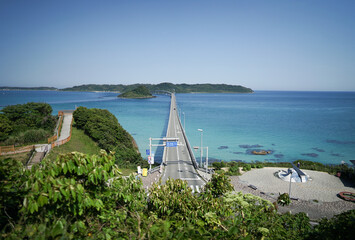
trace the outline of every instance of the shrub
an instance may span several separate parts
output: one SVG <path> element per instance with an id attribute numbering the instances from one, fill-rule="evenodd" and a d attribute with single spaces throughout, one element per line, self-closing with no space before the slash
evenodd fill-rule
<path id="1" fill-rule="evenodd" d="M 228 175 L 234 176 L 238 176 L 241 175 L 240 170 L 239 172 L 239 167 L 238 165 L 234 165 L 230 167 L 228 173 Z"/>
<path id="2" fill-rule="evenodd" d="M 221 168 L 221 163 L 219 162 L 213 162 L 212 165 L 215 169 L 216 170 L 220 170 Z"/>
<path id="3" fill-rule="evenodd" d="M 282 193 L 284 194 L 279 194 L 279 196 L 277 200 L 277 202 L 279 205 L 286 206 L 284 205 L 288 206 L 291 202 L 290 198 L 288 193 Z"/>
<path id="4" fill-rule="evenodd" d="M 319 225 L 315 226 L 314 231 L 310 234 L 309 239 L 316 239 L 314 240 L 321 239 L 353 239 L 354 235 L 355 217 L 355 210 L 351 210 L 337 215 L 330 219 L 324 218 L 320 221 Z"/>
<path id="5" fill-rule="evenodd" d="M 125 130 L 122 127 L 118 122 L 117 118 L 113 114 L 106 110 L 100 109 L 88 109 L 84 107 L 79 107 L 74 111 L 73 116 L 75 121 L 75 125 L 79 128 L 84 130 L 87 135 L 97 142 L 100 147 L 108 152 L 112 151 L 116 153 L 116 160 L 119 165 L 127 167 L 142 163 L 142 159 L 137 147 L 134 146 L 133 142 L 134 140 L 132 136 Z"/>
<path id="6" fill-rule="evenodd" d="M 20 137 L 24 138 L 23 139 L 23 144 L 34 143 L 39 142 L 45 140 L 49 136 L 49 132 L 48 132 L 43 129 L 31 129 L 33 130 L 28 130 L 22 134 L 24 135 Z"/>
<path id="7" fill-rule="evenodd" d="M 12 123 L 11 122 L 4 114 L 0 114 L 0 141 L 2 141 L 8 138 L 9 134 L 13 131 Z"/>
<path id="8" fill-rule="evenodd" d="M 221 174 L 213 174 L 211 180 L 206 184 L 205 189 L 206 191 L 211 193 L 214 197 L 218 197 L 229 191 L 235 190 L 232 184 L 230 183 L 230 179 L 223 173 Z"/>
<path id="9" fill-rule="evenodd" d="M 243 171 L 250 171 L 251 169 L 251 165 L 249 164 L 245 164 L 243 167 Z"/>

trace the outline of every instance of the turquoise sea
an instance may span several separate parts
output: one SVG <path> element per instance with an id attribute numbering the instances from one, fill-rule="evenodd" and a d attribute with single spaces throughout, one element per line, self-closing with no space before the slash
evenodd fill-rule
<path id="1" fill-rule="evenodd" d="M 192 146 L 200 146 L 200 133 L 197 129 L 203 129 L 203 146 L 209 146 L 209 159 L 215 159 L 228 161 L 239 160 L 248 162 L 255 161 L 293 161 L 299 159 L 311 160 L 329 164 L 339 164 L 342 160 L 350 164 L 349 160 L 355 159 L 355 92 L 296 92 L 274 91 L 257 91 L 252 94 L 176 94 L 182 123 L 186 125 L 186 132 Z M 160 137 L 165 135 L 168 118 L 170 98 L 164 95 L 160 95 L 153 99 L 118 99 L 116 93 L 100 92 L 25 91 L 0 91 L 0 107 L 8 105 L 30 102 L 46 102 L 51 105 L 55 115 L 59 110 L 68 109 L 73 109 L 77 106 L 107 109 L 117 117 L 120 123 L 136 140 L 143 157 L 145 157 L 145 149 L 149 148 L 149 137 Z M 252 155 L 251 150 L 271 150 L 271 154 L 263 156 Z M 195 152 L 196 158 L 199 158 L 199 152 Z"/>

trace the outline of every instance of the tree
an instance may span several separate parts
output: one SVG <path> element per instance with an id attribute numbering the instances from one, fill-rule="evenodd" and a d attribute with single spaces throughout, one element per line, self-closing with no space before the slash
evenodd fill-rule
<path id="1" fill-rule="evenodd" d="M 0 141 L 2 141 L 6 139 L 13 130 L 12 124 L 10 120 L 3 114 L 0 114 Z"/>
<path id="2" fill-rule="evenodd" d="M 24 184 L 28 176 L 25 171 L 23 164 L 19 161 L 9 158 L 0 161 L 0 212 L 1 210 L 0 219 L 0 230 L 8 226 L 7 231 L 14 226 L 15 222 L 19 219 L 19 211 L 22 205 L 23 197 L 27 192 L 24 187 Z"/>

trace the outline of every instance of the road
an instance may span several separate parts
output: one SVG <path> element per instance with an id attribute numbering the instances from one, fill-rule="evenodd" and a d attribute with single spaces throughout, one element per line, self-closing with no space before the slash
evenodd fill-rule
<path id="1" fill-rule="evenodd" d="M 162 160 L 166 163 L 164 174 L 163 172 L 162 182 L 165 182 L 170 176 L 170 178 L 186 180 L 189 186 L 193 192 L 200 192 L 205 183 L 199 176 L 196 171 L 192 163 L 191 157 L 187 148 L 184 136 L 183 136 L 181 123 L 179 120 L 176 102 L 175 94 L 171 94 L 171 103 L 169 120 L 167 134 L 166 138 L 178 138 L 178 147 L 165 147 L 165 159 Z"/>

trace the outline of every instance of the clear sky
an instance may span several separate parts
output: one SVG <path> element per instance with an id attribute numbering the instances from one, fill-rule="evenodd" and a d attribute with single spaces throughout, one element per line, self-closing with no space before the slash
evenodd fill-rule
<path id="1" fill-rule="evenodd" d="M 8 0 L 0 0 L 0 86 L 52 86 L 61 88 L 84 84 L 120 84 L 169 82 L 176 83 L 222 83 L 246 86 L 256 90 L 316 90 L 355 91 L 355 1 L 301 0 L 224 1 L 193 0 L 133 1 L 94 1 Z"/>

